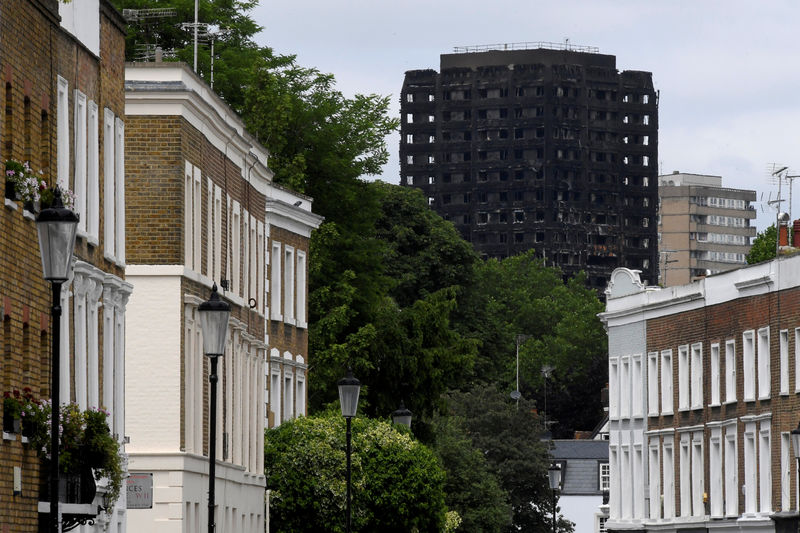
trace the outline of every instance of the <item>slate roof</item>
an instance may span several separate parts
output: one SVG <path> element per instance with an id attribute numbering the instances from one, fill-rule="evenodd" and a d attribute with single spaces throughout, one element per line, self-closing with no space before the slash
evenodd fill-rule
<path id="1" fill-rule="evenodd" d="M 558 460 L 581 459 L 603 459 L 608 460 L 609 455 L 608 448 L 609 441 L 604 440 L 553 440 L 554 447 L 551 451 L 553 459 Z"/>

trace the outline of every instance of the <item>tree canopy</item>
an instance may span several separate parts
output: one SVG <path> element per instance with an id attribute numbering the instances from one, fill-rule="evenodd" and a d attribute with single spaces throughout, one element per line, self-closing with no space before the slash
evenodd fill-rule
<path id="1" fill-rule="evenodd" d="M 547 471 L 550 461 L 548 441 L 541 440 L 543 429 L 542 420 L 535 412 L 534 403 L 522 398 L 518 405 L 511 401 L 506 393 L 493 385 L 478 386 L 467 392 L 454 392 L 448 396 L 449 414 L 462 423 L 474 446 L 484 457 L 489 470 L 498 481 L 500 486 L 508 495 L 511 504 L 512 518 L 511 524 L 504 527 L 503 531 L 549 531 L 552 523 L 552 496 L 547 479 Z M 558 529 L 562 532 L 572 532 L 571 522 L 562 518 L 558 521 Z M 503 524 L 505 520 L 498 520 L 496 524 Z M 464 518 L 471 518 L 471 514 L 465 514 Z"/>
<path id="2" fill-rule="evenodd" d="M 198 0 L 198 22 L 206 25 L 200 31 L 198 51 L 198 74 L 210 84 L 211 78 L 211 39 L 207 35 L 209 31 L 216 34 L 214 41 L 215 60 L 213 66 L 214 89 L 234 110 L 242 114 L 246 89 L 251 86 L 254 72 L 251 66 L 269 53 L 269 49 L 260 47 L 252 40 L 262 29 L 248 14 L 257 4 L 257 0 Z M 115 7 L 121 11 L 127 9 L 139 12 L 143 10 L 173 8 L 176 15 L 161 15 L 157 16 L 141 14 L 128 20 L 125 56 L 127 61 L 152 61 L 156 45 L 162 49 L 166 60 L 179 60 L 193 66 L 194 48 L 194 30 L 185 24 L 194 22 L 194 0 L 171 0 L 167 6 L 155 0 L 111 0 Z"/>
<path id="3" fill-rule="evenodd" d="M 406 432 L 395 429 L 388 422 L 356 417 L 352 422 L 352 523 L 354 531 L 376 531 L 404 533 L 411 531 L 430 532 L 442 531 L 445 523 L 444 473 L 434 453 Z M 271 530 L 277 532 L 344 532 L 346 489 L 344 468 L 346 463 L 344 418 L 332 415 L 322 417 L 304 417 L 286 422 L 266 432 L 265 451 L 265 473 L 270 494 L 270 516 Z"/>
<path id="4" fill-rule="evenodd" d="M 752 244 L 750 251 L 746 257 L 747 264 L 754 264 L 763 261 L 776 258 L 776 253 L 777 237 L 776 226 L 773 224 L 757 234 Z"/>

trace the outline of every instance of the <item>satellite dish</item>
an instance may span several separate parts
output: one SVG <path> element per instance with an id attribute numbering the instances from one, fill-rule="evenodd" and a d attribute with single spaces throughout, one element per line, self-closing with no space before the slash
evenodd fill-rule
<path id="1" fill-rule="evenodd" d="M 520 391 L 516 390 L 515 390 L 510 393 L 510 397 L 514 400 L 518 400 L 521 398 L 521 394 Z"/>

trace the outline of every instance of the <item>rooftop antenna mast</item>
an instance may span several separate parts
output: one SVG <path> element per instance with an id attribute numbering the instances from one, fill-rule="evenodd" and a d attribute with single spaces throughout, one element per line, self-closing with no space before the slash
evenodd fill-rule
<path id="1" fill-rule="evenodd" d="M 141 24 L 145 31 L 145 35 L 150 35 L 147 26 L 154 23 L 159 19 L 173 17 L 177 16 L 177 9 L 173 8 L 152 8 L 150 9 L 123 9 L 123 18 L 130 24 Z M 144 50 L 142 57 L 145 61 L 149 60 L 151 56 L 151 47 L 154 51 L 157 47 L 158 43 L 151 44 L 146 41 L 143 46 Z"/>
<path id="2" fill-rule="evenodd" d="M 784 201 L 781 197 L 781 183 L 788 172 L 788 166 L 783 165 L 779 166 L 773 163 L 773 170 L 771 173 L 771 177 L 773 180 L 777 179 L 778 189 L 778 198 L 769 202 L 771 204 L 779 204 Z M 777 210 L 775 226 L 776 230 L 776 245 L 775 249 L 776 253 L 776 259 L 778 258 L 780 245 L 780 230 L 781 214 L 780 209 Z M 782 179 L 781 174 L 785 174 Z"/>

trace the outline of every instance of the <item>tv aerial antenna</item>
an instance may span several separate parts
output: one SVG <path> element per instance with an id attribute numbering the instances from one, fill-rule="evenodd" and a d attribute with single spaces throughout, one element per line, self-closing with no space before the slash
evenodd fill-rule
<path id="1" fill-rule="evenodd" d="M 194 70 L 197 74 L 197 47 L 199 42 L 210 42 L 211 48 L 210 84 L 210 88 L 213 89 L 214 83 L 214 49 L 215 41 L 232 33 L 231 28 L 223 28 L 207 23 L 193 22 L 195 23 L 183 23 L 180 25 L 181 29 L 193 31 L 195 36 L 194 61 Z"/>
<path id="2" fill-rule="evenodd" d="M 177 16 L 177 8 L 153 8 L 149 9 L 123 9 L 122 15 L 128 24 L 136 24 L 143 28 L 145 37 L 150 35 L 149 27 L 155 23 L 160 19 L 168 18 Z M 158 43 L 147 43 L 136 45 L 137 54 L 136 58 L 147 62 L 157 57 Z M 162 54 L 168 57 L 174 57 L 174 52 L 170 51 Z"/>

